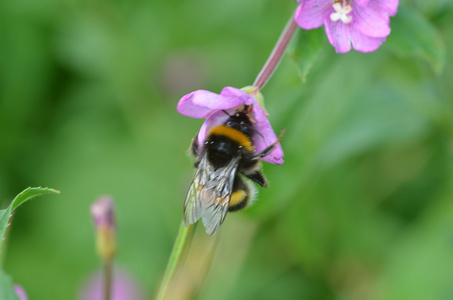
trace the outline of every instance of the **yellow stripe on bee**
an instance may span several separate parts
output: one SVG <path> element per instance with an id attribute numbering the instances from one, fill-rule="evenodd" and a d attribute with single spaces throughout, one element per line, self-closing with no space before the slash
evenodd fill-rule
<path id="1" fill-rule="evenodd" d="M 229 206 L 231 207 L 235 206 L 243 201 L 247 195 L 245 191 L 240 189 L 232 193 Z"/>
<path id="2" fill-rule="evenodd" d="M 234 129 L 234 128 L 223 125 L 222 125 L 212 128 L 208 135 L 222 135 L 227 137 L 231 139 L 236 142 L 248 151 L 253 152 L 254 148 L 250 139 L 243 133 L 238 130 Z"/>

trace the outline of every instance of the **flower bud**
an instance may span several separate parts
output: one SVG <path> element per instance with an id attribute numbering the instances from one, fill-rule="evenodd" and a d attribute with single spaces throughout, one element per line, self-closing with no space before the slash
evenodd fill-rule
<path id="1" fill-rule="evenodd" d="M 266 110 L 264 105 L 265 105 L 263 96 L 261 93 L 258 88 L 251 86 L 247 86 L 241 89 L 241 90 L 245 91 L 248 94 L 255 98 L 258 103 L 263 110 L 264 110 L 266 115 L 269 115 Z"/>
<path id="2" fill-rule="evenodd" d="M 100 257 L 104 260 L 111 260 L 115 254 L 116 248 L 116 242 L 114 212 L 114 204 L 112 198 L 104 196 L 99 198 L 96 202 L 91 205 L 90 209 L 94 222 L 96 230 L 96 234 L 97 250 Z"/>

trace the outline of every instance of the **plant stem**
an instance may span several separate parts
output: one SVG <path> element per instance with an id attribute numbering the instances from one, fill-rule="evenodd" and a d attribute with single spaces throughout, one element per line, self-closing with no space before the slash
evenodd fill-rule
<path id="1" fill-rule="evenodd" d="M 200 260 L 201 264 L 201 268 L 200 269 L 198 283 L 194 285 L 192 292 L 191 290 L 191 295 L 194 299 L 198 299 L 205 283 L 206 278 L 211 267 L 212 262 L 219 242 L 221 233 L 219 232 L 213 237 L 213 241 L 210 245 L 206 247 L 207 251 L 203 256 L 204 256 L 204 260 Z"/>
<path id="2" fill-rule="evenodd" d="M 173 276 L 175 271 L 181 260 L 183 253 L 187 246 L 193 231 L 194 225 L 192 224 L 186 227 L 182 221 L 173 247 L 161 284 L 158 291 L 156 299 L 160 300 L 164 299 L 168 286 Z"/>
<path id="3" fill-rule="evenodd" d="M 104 292 L 104 300 L 109 300 L 111 299 L 111 295 L 112 281 L 113 275 L 112 260 L 110 259 L 108 259 L 104 261 L 104 280 L 103 284 Z"/>
<path id="4" fill-rule="evenodd" d="M 253 85 L 260 90 L 265 85 L 272 75 L 279 63 L 287 47 L 298 27 L 294 20 L 294 16 L 292 15 L 280 36 L 274 48 L 265 64 L 258 75 Z"/>

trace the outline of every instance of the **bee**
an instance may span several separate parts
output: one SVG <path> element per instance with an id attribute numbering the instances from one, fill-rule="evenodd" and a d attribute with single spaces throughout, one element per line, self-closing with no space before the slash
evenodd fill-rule
<path id="1" fill-rule="evenodd" d="M 252 106 L 246 106 L 242 109 L 237 109 L 232 116 L 225 112 L 229 116 L 225 123 L 209 130 L 201 151 L 198 142 L 198 134 L 194 137 L 190 150 L 197 159 L 195 165 L 197 169 L 184 203 L 184 224 L 187 226 L 194 223 L 201 218 L 208 234 L 213 235 L 218 231 L 226 216 L 227 212 L 237 211 L 245 208 L 253 202 L 256 193 L 254 187 L 247 178 L 263 187 L 267 187 L 267 181 L 261 170 L 261 158 L 270 154 L 281 138 L 257 154 L 254 154 L 253 136 L 260 133 L 253 128 L 254 121 L 250 115 Z"/>

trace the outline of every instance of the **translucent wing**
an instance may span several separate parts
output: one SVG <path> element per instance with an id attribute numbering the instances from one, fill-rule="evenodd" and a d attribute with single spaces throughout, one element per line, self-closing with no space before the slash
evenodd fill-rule
<path id="1" fill-rule="evenodd" d="M 208 167 L 213 168 L 208 164 L 206 167 L 207 161 L 206 156 L 203 156 L 199 164 L 193 180 L 189 188 L 189 190 L 184 203 L 184 217 L 183 215 L 184 224 L 187 226 L 194 223 L 201 218 L 202 214 L 202 200 L 200 196 L 200 193 L 203 186 L 201 182 L 207 182 L 207 173 L 212 171 L 205 169 Z"/>
<path id="2" fill-rule="evenodd" d="M 211 235 L 215 234 L 223 222 L 227 214 L 235 177 L 240 157 L 236 157 L 230 161 L 228 165 L 224 167 L 216 169 L 209 163 L 206 151 L 202 155 L 198 168 L 188 192 L 184 205 L 184 222 L 186 226 L 195 222 L 201 218 L 208 234 Z"/>

